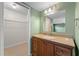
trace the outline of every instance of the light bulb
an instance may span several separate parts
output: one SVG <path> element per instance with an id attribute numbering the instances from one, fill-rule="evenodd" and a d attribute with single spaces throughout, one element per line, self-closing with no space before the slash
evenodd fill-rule
<path id="1" fill-rule="evenodd" d="M 50 7 L 48 10 L 48 12 L 51 12 L 52 11 Z"/>
<path id="2" fill-rule="evenodd" d="M 44 13 L 47 14 L 47 10 L 45 10 Z"/>

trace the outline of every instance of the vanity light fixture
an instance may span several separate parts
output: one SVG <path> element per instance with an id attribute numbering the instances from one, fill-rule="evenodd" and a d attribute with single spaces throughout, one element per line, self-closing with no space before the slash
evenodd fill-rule
<path id="1" fill-rule="evenodd" d="M 56 4 L 55 5 L 45 10 L 44 13 L 46 15 L 54 14 L 57 10 L 57 8 L 59 8 Z"/>
<path id="2" fill-rule="evenodd" d="M 44 13 L 45 15 L 49 15 L 54 13 L 52 9 L 50 7 L 49 9 L 44 11 Z"/>

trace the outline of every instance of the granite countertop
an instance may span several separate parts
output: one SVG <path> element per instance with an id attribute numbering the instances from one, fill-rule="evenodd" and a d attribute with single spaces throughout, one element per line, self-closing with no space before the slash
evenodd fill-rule
<path id="1" fill-rule="evenodd" d="M 37 37 L 42 39 L 49 40 L 55 42 L 56 42 L 70 46 L 75 47 L 75 45 L 72 37 L 68 37 L 64 35 L 64 36 L 58 34 L 57 36 L 57 34 L 53 35 L 55 34 L 51 35 L 45 33 L 41 33 L 39 34 L 34 35 L 32 36 Z"/>

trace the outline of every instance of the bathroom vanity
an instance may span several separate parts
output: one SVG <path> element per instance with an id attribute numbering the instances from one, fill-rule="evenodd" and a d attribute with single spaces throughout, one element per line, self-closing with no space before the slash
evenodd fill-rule
<path id="1" fill-rule="evenodd" d="M 31 51 L 33 56 L 71 56 L 72 55 L 72 51 L 75 46 L 74 43 L 73 38 L 68 36 L 69 35 L 61 35 L 53 33 L 53 34 L 44 33 L 40 33 L 40 34 L 33 35 L 32 38 L 32 51 Z"/>

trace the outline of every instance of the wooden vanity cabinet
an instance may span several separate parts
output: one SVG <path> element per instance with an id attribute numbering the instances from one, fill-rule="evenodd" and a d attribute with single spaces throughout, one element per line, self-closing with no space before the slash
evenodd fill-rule
<path id="1" fill-rule="evenodd" d="M 35 56 L 71 56 L 72 54 L 71 55 L 72 49 L 73 48 L 67 48 L 67 45 L 65 48 L 64 45 L 61 45 L 58 43 L 55 44 L 55 42 L 47 41 L 49 40 L 41 39 L 36 37 L 32 37 L 32 55 Z"/>
<path id="2" fill-rule="evenodd" d="M 53 46 L 53 45 L 46 41 L 38 38 L 33 37 L 32 40 L 32 55 L 35 56 L 49 56 L 54 55 Z"/>

